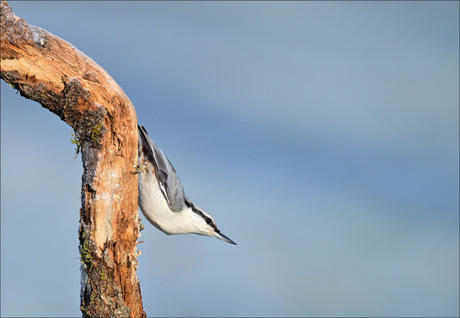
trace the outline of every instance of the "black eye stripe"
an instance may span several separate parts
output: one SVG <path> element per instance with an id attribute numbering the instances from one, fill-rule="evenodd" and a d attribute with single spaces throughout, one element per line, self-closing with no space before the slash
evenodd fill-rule
<path id="1" fill-rule="evenodd" d="M 217 227 L 210 217 L 207 217 L 207 216 L 203 214 L 203 212 L 199 210 L 192 204 L 190 204 L 190 206 L 193 212 L 194 212 L 202 217 L 204 217 L 203 218 L 207 224 L 211 226 L 216 232 L 219 232 L 219 229 L 218 231 Z"/>

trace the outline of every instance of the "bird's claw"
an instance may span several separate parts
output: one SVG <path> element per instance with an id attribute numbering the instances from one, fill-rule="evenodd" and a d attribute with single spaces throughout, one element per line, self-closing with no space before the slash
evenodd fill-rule
<path id="1" fill-rule="evenodd" d="M 134 171 L 130 173 L 135 174 L 137 174 L 141 172 L 144 172 L 145 170 L 145 165 L 141 164 L 140 165 L 139 163 L 134 165 Z"/>

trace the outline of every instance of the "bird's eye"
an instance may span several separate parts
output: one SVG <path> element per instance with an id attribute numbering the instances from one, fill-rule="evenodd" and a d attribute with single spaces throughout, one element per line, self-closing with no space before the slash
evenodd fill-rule
<path id="1" fill-rule="evenodd" d="M 205 220 L 208 225 L 211 224 L 211 219 L 208 217 L 206 217 Z"/>

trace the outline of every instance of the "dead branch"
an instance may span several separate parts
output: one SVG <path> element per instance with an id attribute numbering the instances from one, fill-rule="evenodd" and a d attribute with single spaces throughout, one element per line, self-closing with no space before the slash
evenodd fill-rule
<path id="1" fill-rule="evenodd" d="M 1 65 L 0 76 L 23 96 L 38 102 L 45 108 L 57 115 L 75 130 L 74 141 L 81 152 L 83 167 L 79 234 L 81 261 L 81 309 L 84 317 L 134 317 L 147 316 L 143 310 L 140 286 L 137 276 L 137 240 L 139 236 L 139 219 L 137 207 L 137 176 L 131 173 L 137 160 L 137 120 L 134 107 L 128 98 L 107 72 L 87 56 L 65 41 L 41 28 L 30 25 L 14 14 L 6 1 L 1 1 Z"/>

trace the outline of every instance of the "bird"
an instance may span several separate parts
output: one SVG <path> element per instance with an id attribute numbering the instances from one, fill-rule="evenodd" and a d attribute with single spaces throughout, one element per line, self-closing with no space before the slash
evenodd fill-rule
<path id="1" fill-rule="evenodd" d="M 138 202 L 140 208 L 146 219 L 158 229 L 168 235 L 179 234 L 195 234 L 214 237 L 231 244 L 236 245 L 236 243 L 221 232 L 218 228 L 212 216 L 203 209 L 189 200 L 185 194 L 182 184 L 173 166 L 167 157 L 163 152 L 152 140 L 143 126 L 138 125 L 138 163 L 136 166 L 136 172 L 138 175 L 138 187 L 139 191 Z"/>

